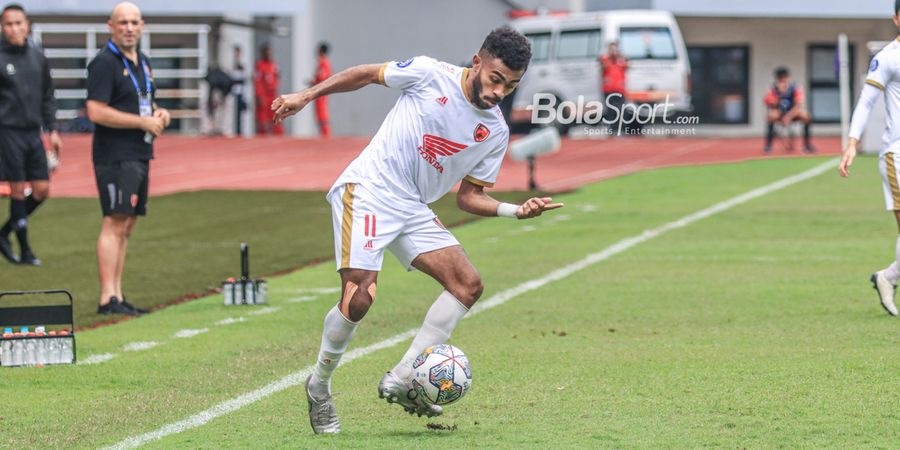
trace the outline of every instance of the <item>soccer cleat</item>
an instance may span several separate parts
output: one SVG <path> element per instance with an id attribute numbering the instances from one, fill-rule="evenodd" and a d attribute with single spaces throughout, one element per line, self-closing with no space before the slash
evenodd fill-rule
<path id="1" fill-rule="evenodd" d="M 411 382 L 402 380 L 389 371 L 383 377 L 378 387 L 379 397 L 384 399 L 389 403 L 397 403 L 409 414 L 416 414 L 420 417 L 424 415 L 428 417 L 435 417 L 442 414 L 442 408 L 437 405 L 429 405 L 418 398 L 418 393 L 411 387 Z"/>
<path id="2" fill-rule="evenodd" d="M 871 277 L 871 280 L 873 284 L 873 288 L 877 291 L 881 305 L 891 316 L 898 316 L 898 310 L 894 302 L 895 285 L 885 278 L 882 271 L 874 273 Z"/>
<path id="3" fill-rule="evenodd" d="M 8 236 L 0 236 L 0 254 L 10 262 L 14 264 L 18 264 L 19 260 L 13 252 L 11 245 L 9 241 Z"/>
<path id="4" fill-rule="evenodd" d="M 306 380 L 305 388 L 309 409 L 309 417 L 311 426 L 315 434 L 335 434 L 340 432 L 340 423 L 333 402 L 333 396 L 329 395 L 325 398 L 321 400 L 316 400 L 309 391 L 309 385 L 312 378 L 312 373 Z"/>
<path id="5" fill-rule="evenodd" d="M 115 296 L 111 296 L 109 302 L 105 305 L 98 305 L 97 314 L 103 314 L 107 315 L 112 314 L 122 314 L 134 316 L 140 315 L 136 311 L 130 308 L 125 307 L 121 301 Z"/>
<path id="6" fill-rule="evenodd" d="M 42 265 L 41 260 L 37 258 L 34 254 L 28 251 L 22 253 L 21 257 L 19 259 L 18 263 L 22 265 L 29 265 L 38 267 Z"/>
<path id="7" fill-rule="evenodd" d="M 121 305 L 127 309 L 130 309 L 136 313 L 136 315 L 141 315 L 149 313 L 149 310 L 143 309 L 129 303 L 123 293 L 123 297 L 121 301 Z"/>

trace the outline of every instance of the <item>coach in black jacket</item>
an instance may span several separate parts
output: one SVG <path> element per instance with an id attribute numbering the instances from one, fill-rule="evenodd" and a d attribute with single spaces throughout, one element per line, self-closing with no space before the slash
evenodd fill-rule
<path id="1" fill-rule="evenodd" d="M 29 23 L 23 8 L 16 4 L 9 4 L 4 8 L 1 16 L 2 34 L 0 41 L 0 180 L 9 181 L 11 189 L 10 218 L 0 229 L 0 252 L 9 262 L 38 266 L 42 264 L 29 247 L 27 235 L 28 216 L 47 198 L 49 191 L 49 177 L 46 152 L 41 139 L 41 129 L 48 133 L 55 157 L 62 146 L 55 119 L 56 110 L 53 86 L 47 61 L 41 51 L 28 43 Z M 20 256 L 16 257 L 12 250 L 8 236 L 14 230 L 20 245 Z M 27 182 L 31 182 L 32 194 L 26 197 L 25 191 Z"/>

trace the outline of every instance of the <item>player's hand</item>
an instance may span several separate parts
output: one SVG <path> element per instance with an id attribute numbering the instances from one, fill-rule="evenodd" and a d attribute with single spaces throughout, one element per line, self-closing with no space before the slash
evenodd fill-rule
<path id="1" fill-rule="evenodd" d="M 59 152 L 62 150 L 63 144 L 61 137 L 58 131 L 53 130 L 49 135 L 49 141 L 52 151 L 58 156 Z"/>
<path id="2" fill-rule="evenodd" d="M 855 145 L 848 145 L 843 154 L 839 167 L 839 172 L 842 177 L 849 177 L 849 169 L 852 164 L 857 152 Z"/>
<path id="3" fill-rule="evenodd" d="M 302 110 L 310 101 L 308 97 L 301 92 L 298 93 L 282 95 L 276 98 L 271 105 L 271 110 L 274 111 L 274 123 L 278 123 Z"/>
<path id="4" fill-rule="evenodd" d="M 168 127 L 171 122 L 171 115 L 167 109 L 162 108 L 158 108 L 154 111 L 153 116 L 163 119 L 164 127 Z"/>
<path id="5" fill-rule="evenodd" d="M 552 197 L 545 197 L 541 198 L 535 197 L 528 200 L 520 206 L 516 212 L 517 219 L 525 219 L 540 216 L 544 211 L 561 208 L 565 205 L 561 203 L 552 203 Z"/>
<path id="6" fill-rule="evenodd" d="M 165 123 L 162 117 L 151 116 L 149 117 L 141 117 L 141 129 L 146 132 L 150 132 L 153 136 L 158 137 L 163 133 L 165 127 Z"/>

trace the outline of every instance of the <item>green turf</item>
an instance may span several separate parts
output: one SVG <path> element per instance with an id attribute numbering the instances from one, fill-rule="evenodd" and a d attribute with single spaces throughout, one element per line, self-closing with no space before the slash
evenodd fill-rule
<path id="1" fill-rule="evenodd" d="M 148 216 L 140 219 L 129 244 L 122 286 L 129 302 L 148 309 L 193 294 L 207 292 L 217 287 L 226 277 L 240 275 L 239 243 L 246 242 L 250 245 L 252 276 L 280 273 L 332 257 L 333 246 L 331 238 L 331 209 L 321 192 L 247 192 L 205 191 L 156 197 L 151 200 Z M 60 288 L 71 290 L 76 300 L 76 326 L 85 327 L 110 318 L 96 314 L 99 291 L 95 249 L 102 214 L 95 199 L 51 199 L 37 211 L 30 222 L 30 240 L 35 252 L 45 264 L 40 268 L 11 265 L 0 259 L 0 290 L 30 290 Z M 462 223 L 475 218 L 455 207 L 455 196 L 449 195 L 432 206 L 447 225 Z M 528 198 L 525 192 L 496 193 L 497 198 L 512 200 Z M 0 201 L 0 217 L 7 218 L 9 206 L 7 198 Z"/>
<path id="2" fill-rule="evenodd" d="M 339 368 L 334 381 L 344 432 L 338 436 L 313 436 L 308 426 L 302 386 L 295 386 L 203 425 L 147 444 L 151 448 L 703 448 L 894 448 L 900 443 L 897 320 L 883 314 L 867 281 L 869 273 L 892 259 L 896 228 L 883 208 L 875 159 L 861 158 L 850 180 L 828 173 L 658 237 L 586 269 L 461 322 L 451 342 L 467 352 L 475 370 L 472 392 L 438 419 L 411 418 L 375 397 L 378 378 L 405 350 L 406 342 L 364 357 Z M 271 281 L 273 313 L 251 316 L 259 307 L 223 307 L 217 298 L 202 299 L 109 327 L 79 334 L 79 358 L 110 352 L 118 355 L 104 364 L 5 370 L 0 378 L 4 406 L 0 413 L 0 447 L 97 447 L 160 428 L 300 370 L 314 361 L 323 316 L 337 297 L 327 293 L 297 304 L 287 300 L 314 296 L 298 290 L 336 285 L 330 262 Z M 823 162 L 810 158 L 652 171 L 604 182 L 565 196 L 564 221 L 548 216 L 534 221 L 484 220 L 454 230 L 485 278 L 486 297 L 547 273 L 626 238 Z M 356 349 L 417 326 L 439 288 L 421 273 L 405 274 L 389 256 L 379 283 L 379 298 L 352 342 Z M 159 347 L 137 352 L 123 352 L 122 345 L 137 341 L 159 341 Z M 171 337 L 184 328 L 209 330 L 188 340 Z M 223 318 L 242 316 L 245 322 L 215 326 Z M 426 430 L 428 422 L 456 428 L 452 430 Z"/>

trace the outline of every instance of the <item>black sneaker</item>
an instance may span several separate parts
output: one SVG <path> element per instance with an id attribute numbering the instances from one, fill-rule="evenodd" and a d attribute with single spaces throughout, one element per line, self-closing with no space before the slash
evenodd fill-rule
<path id="1" fill-rule="evenodd" d="M 0 236 L 0 254 L 5 258 L 11 263 L 18 264 L 19 260 L 13 252 L 8 236 Z"/>
<path id="2" fill-rule="evenodd" d="M 19 264 L 24 265 L 30 265 L 38 267 L 42 265 L 41 260 L 35 256 L 32 252 L 28 251 L 22 254 L 18 262 Z"/>
<path id="3" fill-rule="evenodd" d="M 807 143 L 804 148 L 804 152 L 808 154 L 811 154 L 816 152 L 816 148 L 811 144 Z"/>
<path id="4" fill-rule="evenodd" d="M 111 296 L 108 304 L 104 305 L 98 305 L 97 313 L 106 315 L 113 314 L 123 314 L 127 315 L 136 316 L 140 314 L 130 308 L 125 307 L 121 301 L 115 296 Z"/>
<path id="5" fill-rule="evenodd" d="M 149 310 L 139 308 L 129 303 L 123 294 L 123 297 L 121 301 L 121 305 L 126 308 L 130 309 L 139 315 L 145 314 L 149 313 Z"/>
<path id="6" fill-rule="evenodd" d="M 764 153 L 766 154 L 770 154 L 771 152 L 771 144 L 765 144 L 763 150 Z"/>

